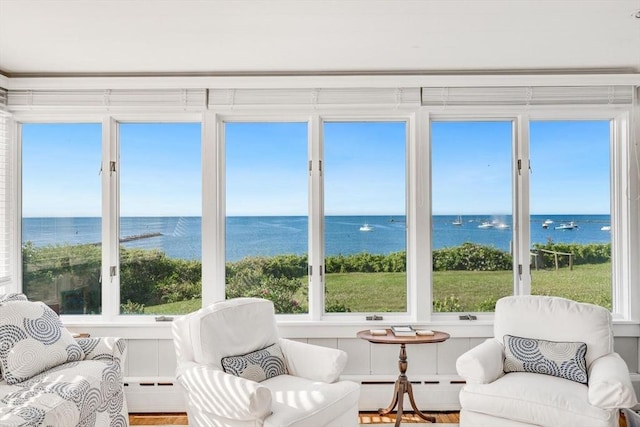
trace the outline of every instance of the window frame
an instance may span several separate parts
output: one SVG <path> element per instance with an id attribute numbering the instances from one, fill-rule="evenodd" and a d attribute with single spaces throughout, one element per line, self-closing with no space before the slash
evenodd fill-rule
<path id="1" fill-rule="evenodd" d="M 119 123 L 198 123 L 202 124 L 202 114 L 190 112 L 144 113 L 103 113 L 91 114 L 67 111 L 62 114 L 49 112 L 37 112 L 15 113 L 12 118 L 12 141 L 15 148 L 13 156 L 16 167 L 14 189 L 17 201 L 15 209 L 14 224 L 15 241 L 13 245 L 17 254 L 14 261 L 14 269 L 16 273 L 16 291 L 21 293 L 22 263 L 22 234 L 21 230 L 22 212 L 22 125 L 48 123 L 55 124 L 100 123 L 102 127 L 102 139 L 101 143 L 102 155 L 100 170 L 101 175 L 102 201 L 102 263 L 101 270 L 102 284 L 101 288 L 102 310 L 101 315 L 79 315 L 67 314 L 62 316 L 65 323 L 86 325 L 155 323 L 155 315 L 120 315 L 119 203 L 119 127 Z M 110 170 L 110 161 L 116 161 L 116 173 L 104 173 Z M 110 277 L 110 266 L 116 266 L 116 276 Z M 200 144 L 204 147 L 204 138 Z"/>
<path id="2" fill-rule="evenodd" d="M 312 118 L 311 123 L 320 123 L 320 117 L 361 119 L 369 114 L 380 119 L 389 119 L 386 113 L 411 116 L 408 127 L 407 172 L 407 217 L 409 230 L 407 244 L 407 274 L 413 277 L 407 290 L 408 304 L 407 315 L 397 319 L 385 316 L 385 323 L 399 321 L 447 325 L 452 333 L 467 336 L 483 336 L 493 318 L 492 314 L 481 315 L 474 327 L 451 316 L 431 313 L 431 305 L 419 302 L 432 300 L 431 287 L 422 283 L 431 271 L 430 226 L 431 204 L 428 193 L 430 186 L 430 147 L 428 122 L 434 118 L 447 117 L 458 120 L 471 120 L 480 116 L 514 118 L 516 126 L 516 138 L 528 142 L 528 122 L 534 120 L 582 120 L 586 119 L 611 120 L 612 126 L 611 174 L 612 178 L 611 204 L 612 224 L 615 216 L 618 224 L 612 235 L 612 252 L 616 248 L 618 261 L 612 267 L 614 319 L 620 325 L 636 325 L 640 316 L 640 291 L 632 280 L 640 271 L 637 261 L 640 257 L 640 209 L 636 201 L 640 192 L 640 183 L 635 179 L 640 169 L 637 162 L 638 150 L 633 140 L 639 129 L 640 111 L 632 106 L 611 106 L 502 107 L 495 108 L 467 107 L 420 107 L 395 109 L 363 108 L 352 106 L 329 109 L 324 108 L 296 109 L 281 107 L 249 111 L 220 108 L 213 110 L 186 112 L 177 108 L 162 112 L 149 112 L 147 108 L 136 108 L 136 112 L 91 112 L 61 108 L 11 111 L 7 124 L 13 175 L 12 190 L 15 201 L 12 229 L 15 255 L 12 260 L 15 282 L 4 287 L 9 291 L 20 291 L 21 267 L 21 142 L 20 123 L 66 123 L 103 122 L 103 148 L 110 153 L 115 149 L 105 148 L 104 139 L 112 141 L 115 136 L 115 122 L 166 121 L 200 121 L 202 130 L 203 252 L 213 255 L 203 259 L 202 283 L 221 283 L 219 266 L 224 264 L 224 244 L 220 250 L 220 236 L 224 236 L 224 215 L 218 215 L 224 200 L 224 182 L 218 176 L 224 168 L 224 153 L 219 132 L 219 118 L 245 116 L 251 120 L 282 119 L 290 122 L 294 116 Z M 323 316 L 321 307 L 314 306 L 314 313 L 307 318 L 279 318 L 279 322 L 289 328 L 290 336 L 348 336 L 356 328 L 372 324 L 361 318 L 355 319 L 350 316 Z M 119 291 L 109 293 L 103 285 L 103 314 L 94 320 L 83 316 L 65 315 L 65 323 L 80 325 L 124 326 L 151 325 L 163 330 L 159 335 L 167 337 L 168 325 L 154 323 L 152 316 L 123 316 L 107 312 L 108 307 L 118 312 Z M 523 192 L 516 210 L 523 237 L 529 232 L 527 197 Z M 203 305 L 224 298 L 224 286 L 213 285 L 202 288 Z M 526 273 L 523 280 L 515 282 L 514 294 L 527 294 L 529 287 Z M 513 191 L 524 192 L 528 187 L 528 174 L 524 174 Z M 103 212 L 103 227 L 116 234 L 115 226 L 105 224 L 116 216 L 111 213 L 105 217 Z M 109 191 L 103 193 L 103 200 L 113 200 L 112 183 L 103 184 Z M 309 128 L 310 138 L 320 138 L 321 127 L 317 125 Z M 416 241 L 416 235 L 429 235 L 426 243 Z M 308 331 L 309 323 L 323 326 L 317 331 Z M 132 332 L 129 336 L 148 336 L 140 332 Z M 109 263 L 103 262 L 103 278 L 106 269 Z M 524 273 L 528 271 L 528 262 L 524 262 Z M 520 154 L 529 157 L 524 149 Z M 103 246 L 106 237 L 103 230 Z"/>
<path id="3" fill-rule="evenodd" d="M 631 112 L 629 107 L 611 106 L 565 106 L 559 107 L 539 106 L 526 108 L 448 107 L 446 112 L 442 113 L 442 108 L 426 107 L 429 118 L 429 129 L 432 121 L 511 120 L 514 125 L 513 155 L 514 165 L 521 159 L 523 165 L 529 165 L 529 124 L 534 121 L 566 121 L 597 120 L 610 121 L 610 203 L 612 231 L 612 318 L 617 321 L 623 321 L 637 317 L 639 308 L 632 304 L 632 298 L 638 298 L 640 293 L 634 290 L 632 283 L 633 259 L 637 259 L 639 252 L 640 239 L 632 233 L 632 222 L 638 220 L 638 211 L 634 210 L 626 194 L 636 194 L 632 184 L 632 163 L 633 150 L 631 138 Z M 519 175 L 514 167 L 512 175 L 513 182 L 514 250 L 514 295 L 529 295 L 531 291 L 531 280 L 529 259 L 530 231 L 529 190 L 531 170 L 527 167 L 523 167 Z M 432 313 L 431 319 L 435 321 L 448 322 L 455 321 L 460 313 Z M 474 313 L 480 321 L 493 321 L 493 313 Z M 522 265 L 522 275 L 518 274 L 517 265 Z"/>
<path id="4" fill-rule="evenodd" d="M 264 112 L 252 111 L 209 113 L 205 115 L 205 129 L 216 129 L 213 144 L 207 162 L 216 165 L 215 172 L 207 171 L 202 175 L 215 176 L 215 182 L 210 184 L 215 190 L 203 204 L 209 207 L 207 214 L 215 218 L 215 224 L 208 223 L 203 233 L 203 246 L 214 247 L 215 256 L 203 261 L 203 283 L 225 284 L 226 210 L 225 195 L 226 184 L 224 123 L 273 122 L 288 122 L 307 123 L 309 160 L 313 166 L 308 179 L 309 217 L 309 265 L 317 266 L 309 277 L 309 310 L 307 314 L 288 315 L 284 314 L 278 315 L 279 320 L 292 322 L 305 321 L 335 323 L 348 323 L 361 322 L 367 313 L 324 313 L 324 275 L 319 272 L 324 266 L 324 186 L 318 161 L 323 161 L 323 125 L 327 122 L 406 122 L 406 141 L 405 176 L 406 188 L 405 205 L 407 220 L 407 313 L 385 313 L 385 321 L 398 322 L 409 322 L 415 320 L 419 305 L 411 295 L 416 292 L 417 280 L 411 270 L 417 263 L 410 248 L 415 239 L 410 231 L 415 217 L 411 210 L 416 204 L 411 195 L 415 195 L 415 180 L 417 164 L 409 153 L 415 149 L 417 139 L 415 135 L 417 110 L 413 109 L 401 112 L 394 109 L 373 109 L 359 108 L 355 111 L 292 111 Z M 209 291 L 206 302 L 203 292 L 203 305 L 225 298 L 224 287 L 217 286 Z"/>

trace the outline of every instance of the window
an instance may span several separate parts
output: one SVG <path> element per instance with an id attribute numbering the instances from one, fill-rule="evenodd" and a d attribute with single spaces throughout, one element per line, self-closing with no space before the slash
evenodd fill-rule
<path id="1" fill-rule="evenodd" d="M 32 124 L 22 125 L 22 268 L 23 292 L 32 300 L 37 300 L 58 306 L 61 314 L 100 314 L 102 309 L 101 298 L 101 179 L 100 175 L 101 155 L 101 125 L 80 123 L 50 124 Z"/>
<path id="2" fill-rule="evenodd" d="M 324 186 L 325 312 L 407 312 L 407 273 L 406 170 L 407 124 L 403 122 L 326 122 L 323 127 L 324 143 L 324 164 L 323 168 Z"/>
<path id="3" fill-rule="evenodd" d="M 512 183 L 513 163 L 512 159 L 513 131 L 511 121 L 435 121 L 431 125 L 432 177 L 432 206 L 433 312 L 474 312 L 493 311 L 497 299 L 513 293 L 513 265 L 512 246 L 513 242 Z"/>
<path id="4" fill-rule="evenodd" d="M 120 157 L 120 214 L 119 223 L 120 237 L 120 310 L 122 314 L 181 314 L 195 311 L 201 307 L 201 133 L 199 123 L 121 123 L 119 127 Z"/>
<path id="5" fill-rule="evenodd" d="M 633 287 L 640 240 L 637 233 L 638 166 L 630 134 L 632 112 L 626 87 L 567 87 L 438 88 L 406 89 L 221 89 L 185 91 L 96 91 L 68 92 L 25 91 L 9 96 L 9 135 L 18 137 L 12 154 L 13 139 L 1 149 L 0 191 L 19 191 L 4 200 L 4 209 L 17 200 L 20 217 L 0 218 L 7 231 L 2 244 L 21 246 L 21 259 L 8 265 L 0 279 L 0 290 L 21 290 L 11 282 L 12 271 L 22 275 L 22 290 L 31 298 L 59 305 L 61 314 L 100 315 L 107 319 L 127 314 L 171 315 L 191 312 L 218 299 L 242 296 L 265 297 L 274 301 L 278 314 L 310 320 L 364 320 L 364 314 L 384 314 L 385 321 L 397 323 L 455 319 L 461 313 L 491 313 L 498 298 L 515 294 L 557 295 L 606 306 L 619 318 L 633 318 Z M 94 110 L 37 110 L 53 98 L 70 108 L 86 101 Z M 17 156 L 15 184 L 12 155 Z M 98 107 L 108 98 L 110 109 Z"/>
<path id="6" fill-rule="evenodd" d="M 273 301 L 277 313 L 292 314 L 308 312 L 308 197 L 308 132 L 306 123 L 254 123 L 225 123 L 226 211 L 226 297 L 261 297 Z"/>
<path id="7" fill-rule="evenodd" d="M 537 294 L 559 296 L 612 308 L 611 247 L 611 204 L 611 172 L 610 168 L 611 124 L 608 120 L 594 121 L 533 121 L 530 126 L 531 188 L 530 196 L 531 214 L 530 218 L 532 251 L 531 294 Z"/>

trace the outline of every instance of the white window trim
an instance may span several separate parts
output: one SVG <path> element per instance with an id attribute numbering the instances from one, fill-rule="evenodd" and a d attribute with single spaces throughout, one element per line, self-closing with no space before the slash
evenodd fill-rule
<path id="1" fill-rule="evenodd" d="M 614 308 L 616 328 L 629 336 L 637 336 L 640 316 L 640 291 L 632 279 L 640 276 L 640 254 L 639 245 L 640 214 L 638 204 L 640 183 L 632 177 L 639 176 L 637 136 L 640 132 L 640 110 L 637 95 L 632 108 L 614 107 L 610 109 L 617 119 L 613 134 L 630 139 L 627 152 L 621 155 L 617 149 L 612 152 L 612 162 L 624 163 L 618 167 L 620 184 L 627 186 L 627 192 L 618 194 L 622 200 L 614 203 L 626 203 L 625 215 L 620 221 L 628 225 L 628 236 L 633 236 L 626 244 L 626 277 L 628 286 L 623 289 L 617 288 L 613 301 L 623 301 L 619 308 Z M 178 84 L 184 87 L 272 87 L 315 87 L 330 86 L 338 80 L 341 86 L 355 85 L 376 87 L 387 86 L 389 78 L 379 78 L 375 77 L 341 79 L 312 77 L 288 79 L 286 83 L 279 79 L 259 78 L 255 79 L 245 78 L 199 79 L 183 78 L 159 79 L 113 78 L 106 82 L 122 88 L 159 87 L 174 87 Z M 218 116 L 224 116 L 226 112 L 207 110 L 202 120 L 203 174 L 203 253 L 214 253 L 214 259 L 224 258 L 224 251 L 215 253 L 215 240 L 213 247 L 205 247 L 205 240 L 211 244 L 215 237 L 222 235 L 219 222 L 224 223 L 224 216 L 209 214 L 219 210 L 221 183 L 215 179 L 216 167 L 224 156 L 219 150 L 217 128 Z M 398 76 L 390 79 L 398 86 L 474 85 L 487 86 L 544 84 L 549 85 L 606 84 L 640 84 L 636 75 L 562 76 L 524 76 Z M 11 145 L 14 149 L 15 174 L 19 177 L 13 183 L 15 190 L 20 187 L 19 154 L 20 150 L 16 142 L 20 140 L 17 123 L 22 121 L 43 122 L 101 122 L 105 116 L 104 109 L 99 113 L 51 107 L 38 109 L 26 108 L 14 112 L 14 117 L 9 124 Z M 546 114 L 555 119 L 570 119 L 575 112 L 574 107 L 566 107 L 491 108 L 491 113 L 520 117 L 526 116 L 531 120 L 549 119 Z M 428 131 L 423 128 L 425 124 L 444 109 L 421 107 L 417 112 L 414 127 L 411 132 L 415 137 L 415 164 L 429 164 L 422 161 L 428 157 Z M 288 322 L 283 319 L 279 322 L 286 328 L 297 328 L 296 324 L 304 325 L 305 336 L 309 336 L 308 326 L 321 325 L 320 331 L 367 326 L 372 323 L 358 321 L 332 326 L 330 320 L 319 319 L 306 322 Z M 60 79 L 7 79 L 9 89 L 59 87 Z M 20 242 L 20 192 L 14 191 L 16 214 L 14 218 L 16 256 L 14 262 L 15 277 L 21 277 Z M 167 326 L 154 324 L 152 319 L 135 316 L 119 316 L 115 319 L 118 327 L 130 325 L 134 329 L 142 322 L 162 331 Z M 105 86 L 105 80 L 67 79 L 61 85 L 69 89 Z M 416 181 L 412 191 L 417 191 L 413 201 L 421 207 L 426 203 L 420 200 L 421 187 L 429 188 L 429 177 L 424 174 L 409 174 Z M 412 320 L 419 323 L 442 324 L 448 320 L 431 316 L 430 307 L 425 311 L 416 310 Z M 472 330 L 485 330 L 481 322 L 491 322 L 492 315 L 481 316 L 475 326 L 453 321 L 451 325 L 473 334 Z M 449 108 L 445 112 L 461 117 L 475 118 L 484 108 Z M 153 116 L 160 120 L 166 115 L 168 121 L 175 121 L 175 115 L 181 112 L 165 108 L 163 114 L 131 113 L 141 119 Z M 426 293 L 431 301 L 431 291 L 424 285 L 407 289 L 415 298 L 409 304 L 417 304 Z M 203 301 L 220 300 L 220 286 L 203 286 Z M 69 323 L 84 325 L 93 323 L 98 327 L 106 321 L 103 314 L 99 319 L 68 317 Z M 575 119 L 583 119 L 592 113 L 596 119 L 602 115 L 602 107 L 581 106 L 582 112 Z M 430 251 L 428 257 L 419 246 L 415 251 L 419 259 L 425 258 L 426 264 L 421 263 L 417 271 L 431 270 Z M 215 282 L 216 273 L 203 260 L 203 283 Z M 431 221 L 416 215 L 416 230 L 429 227 Z M 19 285 L 17 278 L 10 291 L 18 291 Z M 290 117 L 279 109 L 278 115 Z"/>
<path id="2" fill-rule="evenodd" d="M 206 114 L 204 128 L 216 128 L 215 135 L 205 143 L 210 149 L 204 164 L 210 168 L 215 165 L 215 173 L 209 169 L 202 174 L 208 177 L 215 176 L 215 182 L 210 184 L 216 194 L 209 195 L 204 207 L 215 220 L 207 223 L 207 229 L 203 231 L 204 247 L 210 248 L 207 253 L 216 253 L 215 257 L 203 259 L 203 283 L 216 283 L 206 298 L 203 291 L 203 305 L 224 298 L 225 270 L 225 183 L 224 122 L 303 122 L 308 124 L 308 144 L 310 159 L 315 165 L 322 157 L 322 130 L 324 122 L 347 121 L 398 121 L 407 123 L 406 176 L 406 210 L 408 231 L 415 225 L 415 196 L 417 161 L 411 158 L 410 152 L 417 152 L 416 121 L 417 111 L 413 109 L 397 110 L 389 107 L 386 111 L 357 108 L 335 110 L 327 108 L 318 108 L 305 111 L 296 110 L 271 112 L 245 110 Z M 324 266 L 323 197 L 323 182 L 317 168 L 313 168 L 309 184 L 309 233 L 311 246 L 308 253 L 310 265 Z M 324 275 L 320 275 L 320 268 L 314 268 L 309 285 L 309 313 L 299 315 L 280 315 L 279 319 L 292 321 L 307 320 L 318 322 L 366 322 L 365 316 L 373 313 L 324 313 Z M 415 246 L 415 233 L 407 232 L 407 313 L 383 313 L 385 322 L 409 322 L 426 315 L 418 311 L 425 309 L 412 296 L 417 293 L 418 284 L 417 275 L 411 273 L 417 263 L 410 247 Z"/>

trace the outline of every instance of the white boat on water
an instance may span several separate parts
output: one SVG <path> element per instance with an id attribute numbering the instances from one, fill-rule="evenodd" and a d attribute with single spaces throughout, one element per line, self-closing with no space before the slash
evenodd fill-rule
<path id="1" fill-rule="evenodd" d="M 570 223 L 564 223 L 559 226 L 556 226 L 555 229 L 558 230 L 573 230 L 578 228 L 578 225 L 573 221 L 568 222 Z"/>
<path id="2" fill-rule="evenodd" d="M 605 226 L 603 226 L 599 229 L 602 231 L 611 231 L 611 226 L 609 225 Z"/>
<path id="3" fill-rule="evenodd" d="M 479 227 L 477 228 L 486 229 L 493 228 L 494 226 L 494 224 L 492 222 L 486 221 L 477 226 Z"/>
<path id="4" fill-rule="evenodd" d="M 543 222 L 542 227 L 542 228 L 547 229 L 550 225 L 554 223 L 554 221 L 550 219 L 547 219 Z"/>
<path id="5" fill-rule="evenodd" d="M 452 223 L 452 225 L 459 226 L 463 225 L 463 224 L 461 216 L 458 216 Z"/>
<path id="6" fill-rule="evenodd" d="M 361 231 L 366 232 L 370 232 L 374 230 L 371 226 L 365 223 L 365 224 L 358 229 Z"/>

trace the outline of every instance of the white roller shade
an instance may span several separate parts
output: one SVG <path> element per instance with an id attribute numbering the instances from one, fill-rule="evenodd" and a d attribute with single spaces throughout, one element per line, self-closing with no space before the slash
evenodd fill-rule
<path id="1" fill-rule="evenodd" d="M 8 107 L 10 111 L 56 108 L 121 109 L 133 108 L 160 109 L 164 108 L 200 109 L 204 109 L 206 104 L 206 89 L 170 89 L 148 90 L 129 90 L 112 90 L 10 90 L 8 96 Z"/>
<path id="2" fill-rule="evenodd" d="M 491 106 L 510 105 L 514 106 L 539 105 L 631 105 L 633 97 L 633 87 L 624 85 L 610 86 L 555 86 L 511 87 L 422 87 L 422 105 L 429 106 Z"/>
<path id="3" fill-rule="evenodd" d="M 281 106 L 329 106 L 352 105 L 383 106 L 418 106 L 420 101 L 420 93 L 418 88 L 331 88 L 327 89 L 209 89 L 208 105 L 210 108 L 221 107 L 246 106 L 264 106 L 268 105 Z"/>
<path id="4" fill-rule="evenodd" d="M 7 90 L 0 88 L 0 286 L 11 281 L 11 238 L 12 226 L 11 205 L 12 201 L 11 192 L 11 159 L 7 128 L 8 113 L 6 111 L 6 102 Z"/>

